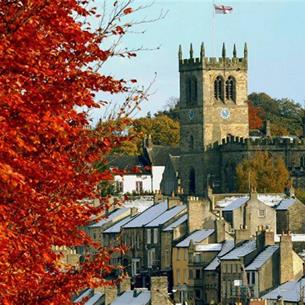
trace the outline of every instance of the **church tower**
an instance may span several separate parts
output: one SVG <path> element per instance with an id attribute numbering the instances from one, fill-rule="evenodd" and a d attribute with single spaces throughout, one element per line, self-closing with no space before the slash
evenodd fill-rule
<path id="1" fill-rule="evenodd" d="M 218 162 L 210 159 L 208 151 L 215 143 L 219 143 L 228 136 L 236 136 L 246 138 L 249 136 L 248 110 L 247 97 L 247 78 L 248 56 L 247 45 L 245 44 L 243 57 L 238 58 L 235 44 L 233 51 L 233 56 L 229 58 L 226 54 L 226 49 L 223 43 L 222 56 L 219 58 L 210 58 L 205 56 L 205 49 L 202 43 L 199 58 L 194 58 L 193 46 L 191 44 L 188 59 L 183 59 L 181 45 L 179 49 L 180 95 L 180 101 L 179 105 L 180 113 L 180 132 L 181 166 L 182 184 L 186 194 L 190 194 L 201 195 L 205 193 L 207 178 L 211 162 Z"/>

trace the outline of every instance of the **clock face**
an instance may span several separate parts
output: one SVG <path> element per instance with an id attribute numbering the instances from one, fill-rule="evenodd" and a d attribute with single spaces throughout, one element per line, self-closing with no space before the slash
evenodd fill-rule
<path id="1" fill-rule="evenodd" d="M 229 109 L 225 108 L 222 108 L 220 112 L 220 116 L 224 119 L 229 119 L 230 115 L 230 113 Z"/>
<path id="2" fill-rule="evenodd" d="M 194 120 L 193 119 L 195 115 L 194 111 L 193 110 L 189 110 L 189 111 L 188 115 L 190 120 Z"/>

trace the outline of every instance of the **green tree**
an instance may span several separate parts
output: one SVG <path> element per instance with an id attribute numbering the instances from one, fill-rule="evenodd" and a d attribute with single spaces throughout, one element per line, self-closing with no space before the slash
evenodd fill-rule
<path id="1" fill-rule="evenodd" d="M 285 187 L 289 182 L 289 174 L 288 170 L 285 165 L 283 159 L 273 156 L 267 152 L 258 152 L 249 158 L 244 160 L 239 163 L 236 169 L 238 190 L 241 192 L 245 192 L 249 191 L 249 187 L 254 188 L 259 192 L 283 192 Z"/>

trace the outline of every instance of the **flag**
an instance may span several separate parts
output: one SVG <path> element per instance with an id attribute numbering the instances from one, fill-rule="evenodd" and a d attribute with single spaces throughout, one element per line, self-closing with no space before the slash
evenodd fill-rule
<path id="1" fill-rule="evenodd" d="M 230 6 L 218 5 L 214 4 L 215 12 L 217 14 L 228 14 L 232 12 L 233 10 L 234 9 Z"/>

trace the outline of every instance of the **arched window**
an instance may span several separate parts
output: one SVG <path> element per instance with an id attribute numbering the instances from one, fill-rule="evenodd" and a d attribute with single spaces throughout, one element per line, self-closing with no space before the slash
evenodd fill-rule
<path id="1" fill-rule="evenodd" d="M 305 166 L 305 157 L 303 156 L 301 156 L 300 161 L 300 166 L 304 168 Z"/>
<path id="2" fill-rule="evenodd" d="M 191 134 L 189 142 L 189 147 L 191 150 L 194 149 L 194 138 Z"/>
<path id="3" fill-rule="evenodd" d="M 197 81 L 196 77 L 191 77 L 193 78 L 188 78 L 186 81 L 186 100 L 187 104 L 196 104 L 197 100 L 198 93 L 197 95 L 198 88 Z"/>
<path id="4" fill-rule="evenodd" d="M 196 190 L 195 172 L 195 171 L 193 167 L 190 169 L 189 178 L 189 194 L 194 195 Z"/>
<path id="5" fill-rule="evenodd" d="M 226 99 L 228 99 L 234 101 L 236 100 L 236 83 L 235 79 L 231 76 L 229 76 L 226 82 Z"/>
<path id="6" fill-rule="evenodd" d="M 222 77 L 218 75 L 214 82 L 214 95 L 217 100 L 221 100 L 224 101 L 224 81 Z"/>

